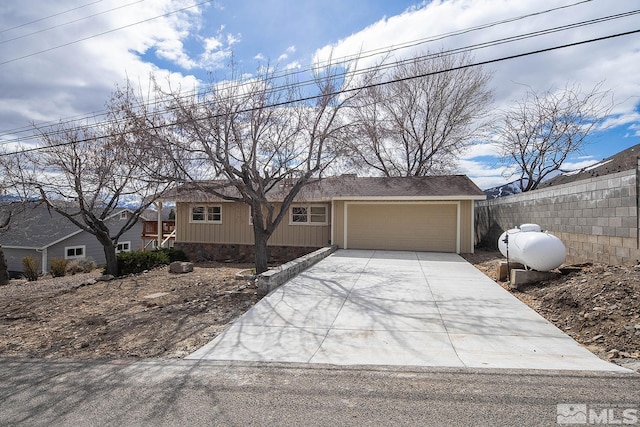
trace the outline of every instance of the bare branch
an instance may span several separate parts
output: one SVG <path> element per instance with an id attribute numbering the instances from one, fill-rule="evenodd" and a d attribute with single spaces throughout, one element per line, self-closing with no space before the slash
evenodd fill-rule
<path id="1" fill-rule="evenodd" d="M 351 163 L 356 166 L 365 167 L 386 176 L 419 176 L 449 172 L 456 168 L 455 159 L 462 149 L 475 141 L 483 128 L 483 120 L 492 97 L 487 85 L 491 76 L 478 67 L 460 67 L 471 62 L 471 58 L 464 55 L 457 57 L 443 54 L 429 56 L 429 60 L 419 59 L 422 55 L 411 61 L 398 62 L 389 75 L 381 73 L 384 64 L 367 76 L 368 83 L 378 83 L 361 92 L 353 107 L 353 121 L 357 124 L 356 131 L 350 141 Z M 444 73 L 437 72 L 446 69 L 454 70 Z"/>
<path id="2" fill-rule="evenodd" d="M 587 142 L 587 138 L 613 109 L 613 103 L 610 91 L 603 91 L 599 83 L 591 91 L 583 93 L 577 84 L 555 91 L 551 89 L 543 93 L 539 94 L 529 89 L 523 99 L 519 101 L 510 109 L 502 112 L 498 124 L 494 129 L 496 142 L 500 145 L 502 162 L 506 165 L 515 165 L 521 191 L 530 191 L 536 189 L 545 178 L 562 167 L 570 154 L 580 153 Z"/>

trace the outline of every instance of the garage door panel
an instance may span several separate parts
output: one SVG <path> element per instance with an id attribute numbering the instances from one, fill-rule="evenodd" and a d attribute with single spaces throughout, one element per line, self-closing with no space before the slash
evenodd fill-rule
<path id="1" fill-rule="evenodd" d="M 378 249 L 456 252 L 457 230 L 457 205 L 451 204 L 350 204 L 347 208 L 347 247 L 355 249 Z"/>

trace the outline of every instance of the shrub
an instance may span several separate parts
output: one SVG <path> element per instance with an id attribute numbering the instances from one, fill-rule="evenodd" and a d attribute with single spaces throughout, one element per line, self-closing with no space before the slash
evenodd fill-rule
<path id="1" fill-rule="evenodd" d="M 52 259 L 50 264 L 51 274 L 54 277 L 62 277 L 66 275 L 68 261 L 65 259 L 57 258 Z"/>
<path id="2" fill-rule="evenodd" d="M 68 262 L 66 269 L 67 274 L 75 275 L 81 273 L 89 273 L 97 268 L 96 264 L 94 260 L 90 258 L 75 260 Z"/>
<path id="3" fill-rule="evenodd" d="M 162 248 L 158 250 L 158 251 L 166 254 L 169 260 L 169 263 L 177 261 L 189 261 L 189 259 L 185 252 L 179 249 L 169 248 Z"/>
<path id="4" fill-rule="evenodd" d="M 78 266 L 81 272 L 86 273 L 87 273 L 91 272 L 97 268 L 97 265 L 95 261 L 91 258 L 86 258 L 78 261 Z"/>
<path id="5" fill-rule="evenodd" d="M 82 272 L 82 269 L 80 268 L 79 261 L 77 260 L 71 260 L 67 265 L 66 269 L 66 273 L 72 275 L 74 275 Z"/>
<path id="6" fill-rule="evenodd" d="M 118 262 L 118 271 L 120 275 L 136 274 L 156 267 L 162 265 L 170 263 L 169 256 L 165 253 L 161 251 L 139 251 L 135 252 L 123 252 L 119 254 L 117 258 Z"/>
<path id="7" fill-rule="evenodd" d="M 32 257 L 28 256 L 23 258 L 22 262 L 23 264 L 23 273 L 25 277 L 26 277 L 28 281 L 37 281 L 39 274 L 39 268 L 38 261 Z"/>

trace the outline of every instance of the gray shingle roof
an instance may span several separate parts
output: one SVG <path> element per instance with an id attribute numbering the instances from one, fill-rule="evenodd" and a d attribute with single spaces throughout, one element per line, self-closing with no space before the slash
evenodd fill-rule
<path id="1" fill-rule="evenodd" d="M 63 216 L 53 210 L 48 210 L 45 204 L 39 204 L 35 206 L 30 206 L 19 209 L 12 219 L 9 228 L 4 232 L 0 233 L 0 246 L 15 246 L 31 248 L 43 248 L 80 231 L 80 229 Z M 122 209 L 114 211 L 114 215 L 119 214 Z"/>
<path id="2" fill-rule="evenodd" d="M 12 219 L 8 230 L 0 234 L 0 245 L 5 246 L 15 246 L 35 248 L 42 248 L 79 230 L 79 229 L 68 220 L 53 210 L 49 211 L 43 204 L 36 207 L 27 207 L 17 212 Z"/>
<path id="3" fill-rule="evenodd" d="M 341 176 L 324 178 L 306 185 L 295 199 L 299 201 L 305 200 L 326 201 L 338 198 L 417 198 L 421 197 L 426 198 L 470 198 L 484 199 L 485 195 L 466 175 L 429 176 L 423 177 L 357 177 L 350 174 Z M 194 202 L 213 201 L 221 200 L 206 191 L 209 186 L 220 190 L 222 185 L 221 180 L 206 184 L 202 183 L 196 188 L 192 185 L 185 185 L 165 193 L 161 199 L 181 202 Z M 282 200 L 288 191 L 285 183 L 278 186 L 269 193 L 270 199 L 274 201 Z M 237 196 L 237 190 L 233 188 L 226 188 L 225 194 Z"/>

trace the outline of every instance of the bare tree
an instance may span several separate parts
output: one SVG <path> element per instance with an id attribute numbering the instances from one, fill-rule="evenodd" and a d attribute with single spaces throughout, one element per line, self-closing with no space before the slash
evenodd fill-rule
<path id="1" fill-rule="evenodd" d="M 288 212 L 290 205 L 303 187 L 320 176 L 336 156 L 334 146 L 339 141 L 344 125 L 340 112 L 355 94 L 341 95 L 340 90 L 345 78 L 329 67 L 315 70 L 313 78 L 304 84 L 267 67 L 254 76 L 234 76 L 229 80 L 213 83 L 196 97 L 174 90 L 162 93 L 157 86 L 154 100 L 165 99 L 162 105 L 145 101 L 140 96 L 138 104 L 129 106 L 130 121 L 148 133 L 149 151 L 161 158 L 170 159 L 174 167 L 172 179 L 218 198 L 246 203 L 251 209 L 255 246 L 255 266 L 258 273 L 268 270 L 268 253 L 267 242 Z"/>
<path id="2" fill-rule="evenodd" d="M 525 96 L 510 109 L 502 112 L 495 130 L 496 143 L 500 146 L 502 162 L 508 167 L 509 176 L 518 176 L 520 189 L 524 192 L 535 190 L 544 179 L 552 173 L 559 170 L 570 154 L 579 153 L 585 145 L 588 137 L 611 111 L 613 104 L 610 91 L 602 91 L 600 83 L 587 93 L 583 93 L 578 85 L 568 86 L 560 90 L 549 90 L 540 94 L 528 89 Z"/>
<path id="3" fill-rule="evenodd" d="M 355 133 L 349 141 L 348 157 L 355 167 L 365 167 L 385 176 L 420 176 L 446 173 L 456 169 L 456 155 L 478 137 L 483 126 L 482 120 L 492 99 L 492 94 L 488 87 L 491 75 L 479 67 L 471 67 L 471 58 L 467 55 L 453 55 L 440 52 L 435 54 L 427 53 L 408 60 L 389 65 L 384 64 L 372 70 L 367 78 L 369 85 L 358 97 L 352 110 Z M 391 69 L 389 73 L 381 72 L 385 69 Z"/>
<path id="4" fill-rule="evenodd" d="M 9 180 L 16 195 L 24 201 L 38 199 L 83 230 L 93 235 L 103 245 L 106 261 L 106 274 L 118 275 L 116 248 L 119 238 L 136 223 L 141 214 L 147 209 L 159 192 L 166 188 L 167 184 L 147 179 L 135 161 L 142 157 L 143 146 L 136 141 L 137 136 L 122 119 L 120 110 L 112 107 L 121 105 L 122 101 L 115 98 L 108 103 L 108 119 L 99 123 L 83 124 L 64 122 L 54 126 L 35 128 L 41 140 L 40 146 L 2 153 L 4 177 Z M 119 210 L 123 202 L 140 201 L 125 222 L 118 223 L 117 229 L 110 229 L 107 220 Z M 149 167 L 163 167 L 157 164 Z"/>

